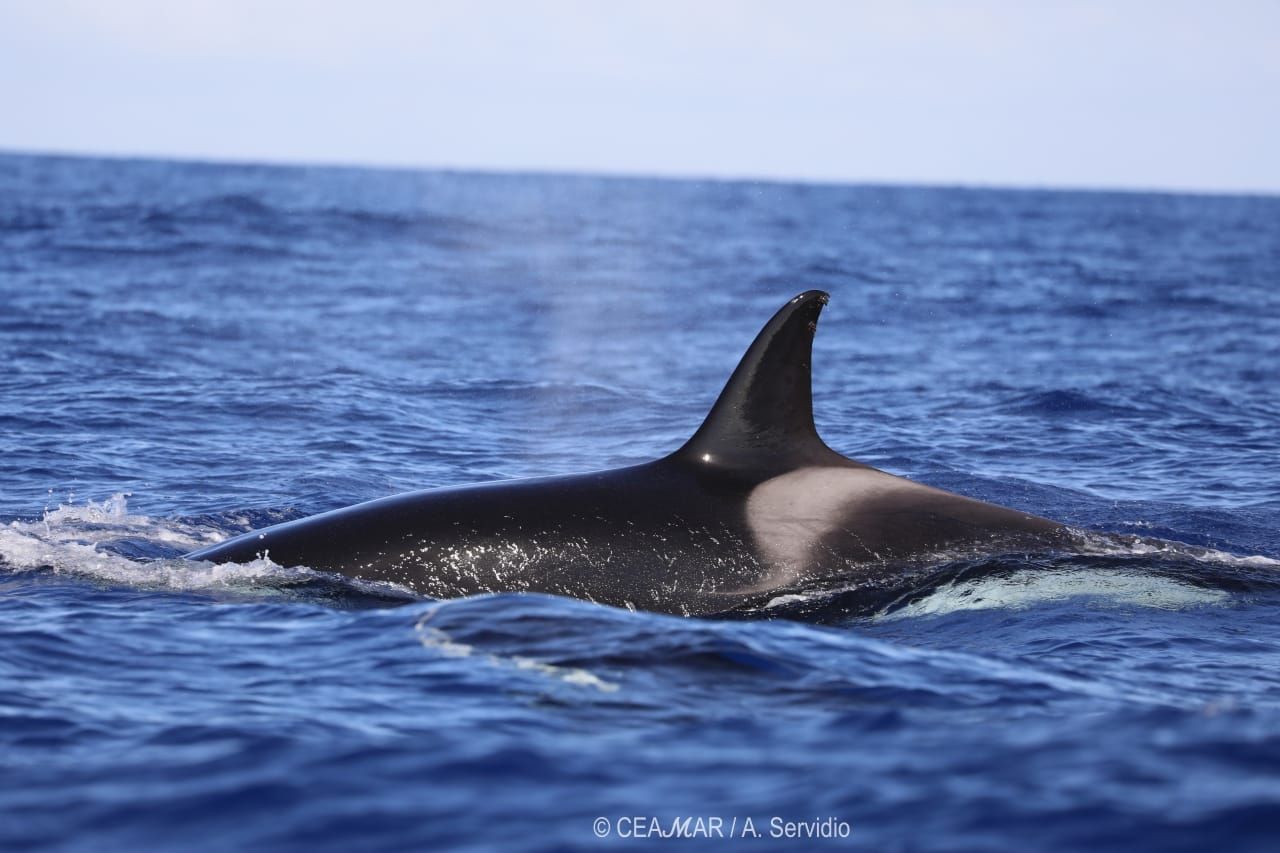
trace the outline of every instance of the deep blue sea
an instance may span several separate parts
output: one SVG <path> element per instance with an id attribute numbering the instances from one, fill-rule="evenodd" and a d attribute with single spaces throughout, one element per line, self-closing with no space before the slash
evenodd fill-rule
<path id="1" fill-rule="evenodd" d="M 864 850 L 1273 850 L 1280 836 L 1280 198 L 684 181 L 226 165 L 0 155 L 0 848 L 73 850 L 337 850 L 813 847 L 775 834 L 844 826 L 848 836 L 819 845 Z M 890 472 L 1061 520 L 1085 531 L 1079 554 L 944 562 L 914 576 L 891 605 L 865 608 L 851 585 L 721 619 L 682 619 L 545 596 L 503 595 L 440 602 L 301 569 L 183 562 L 179 554 L 255 527 L 411 489 L 620 466 L 665 455 L 693 432 L 759 327 L 787 298 L 812 287 L 832 293 L 814 344 L 817 426 L 833 448 Z M 701 828 L 702 838 L 659 841 L 654 833 Z"/>

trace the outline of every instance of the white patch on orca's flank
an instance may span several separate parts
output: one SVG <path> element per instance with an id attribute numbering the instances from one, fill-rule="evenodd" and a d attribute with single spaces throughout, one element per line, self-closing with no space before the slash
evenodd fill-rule
<path id="1" fill-rule="evenodd" d="M 877 615 L 877 620 L 891 620 L 923 616 L 940 615 L 967 610 L 1004 609 L 1023 609 L 1037 604 L 1077 598 L 1096 598 L 1118 605 L 1139 606 L 1169 610 L 1206 606 L 1220 606 L 1231 602 L 1231 595 L 1225 591 L 1199 587 L 1171 578 L 1144 576 L 1102 570 L 1044 573 L 1032 572 L 946 584 L 923 598 L 899 609 Z"/>
<path id="2" fill-rule="evenodd" d="M 797 469 L 770 479 L 756 486 L 747 499 L 747 524 L 758 549 L 775 570 L 770 584 L 794 579 L 803 573 L 811 562 L 814 548 L 827 536 L 841 529 L 858 505 L 901 488 L 904 480 L 874 469 L 814 466 Z"/>
<path id="3" fill-rule="evenodd" d="M 1040 532 L 1055 526 L 1051 522 L 865 467 L 811 466 L 790 471 L 757 485 L 747 498 L 747 524 L 759 553 L 772 570 L 764 585 L 785 585 L 801 579 L 815 568 L 824 539 L 840 531 L 851 540 L 837 548 L 845 560 L 864 561 L 927 553 L 940 557 L 956 546 L 1002 532 Z M 932 541 L 920 532 L 920 526 L 942 524 Z M 861 552 L 849 550 L 851 544 L 861 545 Z"/>

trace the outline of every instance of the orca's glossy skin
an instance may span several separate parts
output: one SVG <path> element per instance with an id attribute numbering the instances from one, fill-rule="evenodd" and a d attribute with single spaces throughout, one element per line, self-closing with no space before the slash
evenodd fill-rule
<path id="1" fill-rule="evenodd" d="M 392 582 L 438 598 L 501 591 L 531 591 L 567 595 L 619 606 L 691 615 L 720 612 L 767 598 L 774 591 L 833 577 L 880 577 L 907 562 L 958 549 L 993 551 L 1044 545 L 1063 529 L 1055 522 L 911 482 L 847 458 L 828 448 L 816 434 L 812 413 L 810 366 L 813 332 L 828 295 L 812 290 L 788 302 L 759 333 L 700 429 L 686 445 L 666 458 L 637 466 L 571 476 L 496 482 L 393 496 L 267 528 L 188 554 L 188 559 L 244 563 L 265 554 L 276 564 L 332 571 L 363 579 Z"/>

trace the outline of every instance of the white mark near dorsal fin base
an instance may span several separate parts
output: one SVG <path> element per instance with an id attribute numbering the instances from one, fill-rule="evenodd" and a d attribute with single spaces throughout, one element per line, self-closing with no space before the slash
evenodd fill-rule
<path id="1" fill-rule="evenodd" d="M 815 551 L 825 537 L 841 529 L 858 505 L 902 487 L 904 480 L 874 469 L 831 467 L 807 467 L 791 471 L 763 482 L 752 491 L 747 500 L 747 521 L 754 541 L 761 555 L 775 570 L 771 581 L 784 583 L 802 576 L 813 560 Z"/>

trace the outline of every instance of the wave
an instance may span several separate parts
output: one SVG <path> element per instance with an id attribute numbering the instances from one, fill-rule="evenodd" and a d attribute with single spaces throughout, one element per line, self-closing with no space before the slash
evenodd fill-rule
<path id="1" fill-rule="evenodd" d="M 915 711 L 991 704 L 1011 695 L 1057 701 L 1086 697 L 1094 701 L 1164 705 L 1178 704 L 1178 698 L 1153 686 L 1117 685 L 1024 661 L 948 649 L 917 648 L 857 631 L 830 630 L 788 620 L 754 621 L 710 620 L 632 612 L 554 596 L 503 593 L 426 604 L 418 629 L 420 642 L 433 657 L 497 668 L 509 689 L 517 689 L 513 679 L 551 680 L 555 686 L 578 691 L 573 701 L 605 701 L 634 708 L 653 706 L 663 714 L 680 712 L 666 705 L 670 693 L 657 687 L 678 681 L 683 702 L 704 694 L 714 701 L 737 683 L 750 685 L 754 694 L 767 681 L 771 696 L 811 701 L 824 696 L 868 706 L 898 707 L 908 703 Z"/>
<path id="2" fill-rule="evenodd" d="M 1056 417 L 1067 416 L 1084 418 L 1105 416 L 1112 417 L 1137 416 L 1143 411 L 1135 406 L 1102 399 L 1098 394 L 1078 389 L 1055 389 L 1021 394 L 1003 404 L 999 410 L 1011 414 L 1034 415 Z"/>

